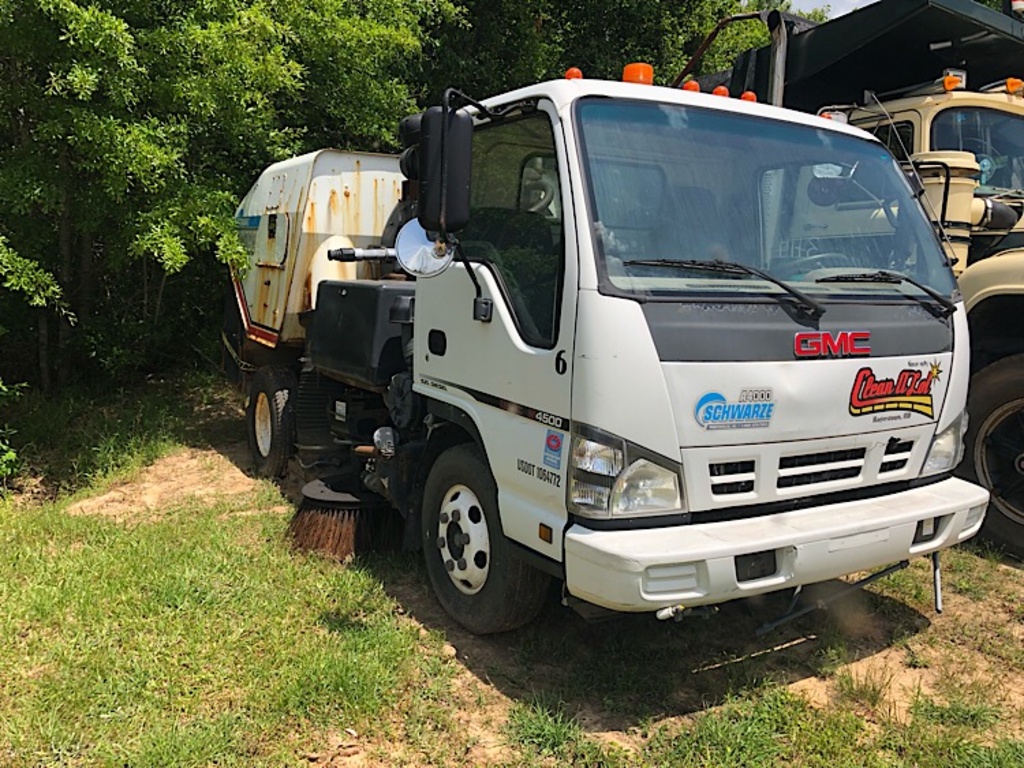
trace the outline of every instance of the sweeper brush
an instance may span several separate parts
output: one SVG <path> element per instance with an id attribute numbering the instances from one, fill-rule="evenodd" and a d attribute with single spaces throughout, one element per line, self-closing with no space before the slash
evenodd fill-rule
<path id="1" fill-rule="evenodd" d="M 396 514 L 380 497 L 368 494 L 354 494 L 335 491 L 319 479 L 303 487 L 303 498 L 289 524 L 288 531 L 293 548 L 304 551 L 317 552 L 342 562 L 354 556 L 393 547 L 401 528 Z"/>

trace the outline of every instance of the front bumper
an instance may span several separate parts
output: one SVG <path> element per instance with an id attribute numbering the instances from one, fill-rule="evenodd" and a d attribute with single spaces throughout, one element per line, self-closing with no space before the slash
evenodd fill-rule
<path id="1" fill-rule="evenodd" d="M 568 593 L 578 598 L 613 610 L 639 612 L 677 605 L 692 606 L 714 604 L 794 586 L 810 584 L 947 548 L 974 536 L 982 524 L 989 497 L 988 491 L 962 480 L 950 478 L 933 484 L 876 498 L 845 502 L 740 520 L 637 530 L 590 530 L 575 523 L 565 534 L 565 571 Z M 749 580 L 738 579 L 736 557 L 774 550 L 776 572 Z M 918 522 L 935 518 L 936 532 L 929 540 L 914 544 Z"/>

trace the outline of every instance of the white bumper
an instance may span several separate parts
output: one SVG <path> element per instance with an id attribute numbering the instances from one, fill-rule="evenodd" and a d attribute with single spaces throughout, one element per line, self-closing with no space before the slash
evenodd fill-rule
<path id="1" fill-rule="evenodd" d="M 885 496 L 733 521 L 636 530 L 590 530 L 574 524 L 565 534 L 565 574 L 570 595 L 618 611 L 652 611 L 668 606 L 713 604 L 794 586 L 814 583 L 943 549 L 972 537 L 981 527 L 989 497 L 988 491 L 960 479 L 951 478 L 927 486 Z M 777 570 L 772 574 L 744 582 L 737 579 L 736 557 L 774 549 Z M 937 533 L 929 541 L 913 544 L 918 521 L 937 518 Z"/>

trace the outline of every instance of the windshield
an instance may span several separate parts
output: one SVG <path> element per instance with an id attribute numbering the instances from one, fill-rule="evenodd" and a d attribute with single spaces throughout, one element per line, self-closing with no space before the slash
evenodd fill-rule
<path id="1" fill-rule="evenodd" d="M 706 262 L 725 261 L 752 267 L 805 293 L 827 297 L 871 294 L 881 297 L 921 293 L 911 282 L 825 281 L 821 278 L 883 270 L 904 274 L 942 294 L 951 295 L 955 283 L 933 231 L 892 156 L 881 144 L 827 130 L 707 109 L 664 104 L 583 99 L 576 111 L 602 290 L 611 294 L 670 299 L 691 292 L 782 294 L 784 289 L 752 271 L 724 270 Z"/>
<path id="2" fill-rule="evenodd" d="M 980 191 L 992 193 L 1014 191 L 1024 195 L 1024 117 L 990 109 L 976 108 L 957 108 L 944 110 L 933 120 L 931 145 L 934 150 L 957 150 L 975 153 L 980 169 L 979 177 Z"/>

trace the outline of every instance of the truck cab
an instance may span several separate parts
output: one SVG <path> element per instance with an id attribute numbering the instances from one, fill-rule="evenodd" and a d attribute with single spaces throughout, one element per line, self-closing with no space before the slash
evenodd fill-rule
<path id="1" fill-rule="evenodd" d="M 455 236 L 467 260 L 417 284 L 413 390 L 470 428 L 495 487 L 500 534 L 535 564 L 563 578 L 568 595 L 616 611 L 704 605 L 826 579 L 943 548 L 970 537 L 981 524 L 987 493 L 949 475 L 958 460 L 969 359 L 965 315 L 940 246 L 892 158 L 882 145 L 858 130 L 764 105 L 644 85 L 569 79 L 532 86 L 483 103 L 498 119 L 474 112 L 468 224 Z M 424 548 L 438 594 L 454 586 L 459 603 L 487 585 L 481 568 L 473 568 L 475 536 L 449 557 L 465 528 L 424 505 Z M 494 313 L 487 323 L 470 318 L 475 288 L 465 271 L 472 270 Z M 912 279 L 869 281 L 863 275 L 893 268 Z"/>

